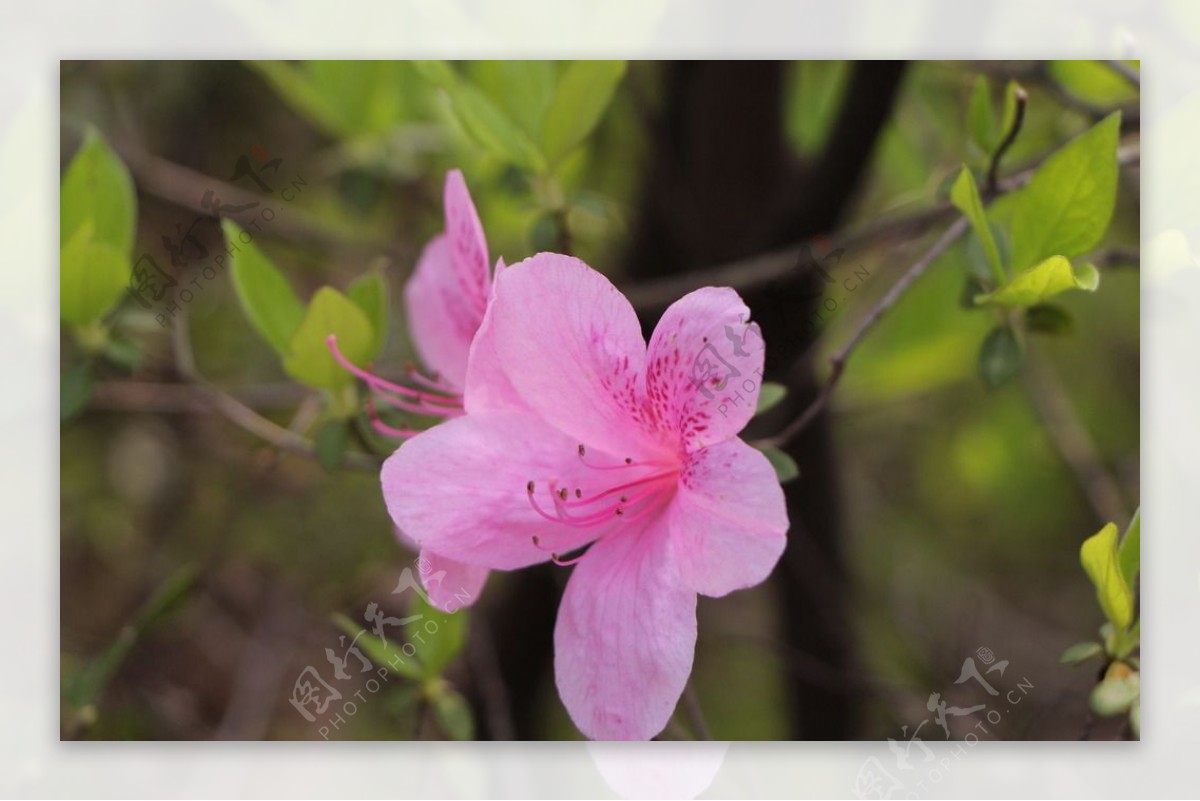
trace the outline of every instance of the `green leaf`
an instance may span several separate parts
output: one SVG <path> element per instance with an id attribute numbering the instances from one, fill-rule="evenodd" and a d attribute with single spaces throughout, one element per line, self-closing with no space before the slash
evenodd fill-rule
<path id="1" fill-rule="evenodd" d="M 997 388 L 1017 374 L 1021 369 L 1022 355 L 1020 345 L 1012 329 L 1005 324 L 993 329 L 984 340 L 979 354 L 979 365 L 981 376 L 990 388 Z"/>
<path id="2" fill-rule="evenodd" d="M 331 470 L 341 463 L 349 444 L 349 430 L 347 420 L 332 420 L 323 425 L 316 436 L 314 443 L 315 455 L 320 465 L 327 470 Z"/>
<path id="3" fill-rule="evenodd" d="M 982 244 L 994 279 L 998 285 L 1004 283 L 1007 279 L 996 242 L 974 179 L 969 169 L 964 165 L 950 192 L 951 201 L 968 219 L 976 236 Z"/>
<path id="4" fill-rule="evenodd" d="M 1140 739 L 1140 692 L 1139 697 L 1132 702 L 1129 712 L 1129 720 L 1132 734 L 1135 739 Z"/>
<path id="5" fill-rule="evenodd" d="M 386 280 L 381 270 L 374 269 L 353 281 L 347 288 L 346 296 L 366 314 L 371 326 L 373 335 L 368 360 L 374 360 L 381 354 L 386 343 L 389 306 L 388 290 Z"/>
<path id="6" fill-rule="evenodd" d="M 1073 321 L 1068 312 L 1060 306 L 1052 304 L 1038 304 L 1028 308 L 1025 313 L 1026 328 L 1030 332 L 1053 335 L 1059 335 L 1069 333 L 1073 327 Z"/>
<path id="7" fill-rule="evenodd" d="M 782 384 L 774 382 L 765 382 L 761 385 L 755 414 L 760 415 L 768 411 L 783 401 L 787 394 L 787 387 Z"/>
<path id="8" fill-rule="evenodd" d="M 1130 710 L 1133 703 L 1140 698 L 1140 679 L 1137 672 L 1122 678 L 1107 678 L 1096 685 L 1092 692 L 1090 700 L 1092 709 L 1096 714 L 1104 716 L 1118 715 Z"/>
<path id="9" fill-rule="evenodd" d="M 136 369 L 141 360 L 143 354 L 137 343 L 129 339 L 120 337 L 115 337 L 108 340 L 103 351 L 105 357 L 114 364 L 130 372 Z"/>
<path id="10" fill-rule="evenodd" d="M 392 673 L 411 680 L 418 681 L 422 679 L 424 673 L 417 659 L 405 653 L 399 645 L 365 630 L 363 626 L 336 612 L 332 617 L 333 622 L 350 637 L 376 667 L 385 667 Z"/>
<path id="11" fill-rule="evenodd" d="M 1115 524 L 1109 523 L 1096 534 L 1086 540 L 1081 547 L 1080 553 L 1081 563 L 1096 589 L 1099 603 L 1106 617 L 1119 632 L 1128 629 L 1133 618 L 1133 598 L 1131 590 L 1121 571 L 1117 551 L 1118 530 Z"/>
<path id="12" fill-rule="evenodd" d="M 124 259 L 128 259 L 132 252 L 136 229 L 136 196 L 133 182 L 125 166 L 95 129 L 89 129 L 82 146 L 69 165 L 62 181 L 60 200 L 60 243 L 67 243 L 89 219 L 93 226 L 92 238 L 96 243 L 110 246 Z"/>
<path id="13" fill-rule="evenodd" d="M 781 484 L 785 483 L 799 476 L 800 472 L 798 466 L 789 454 L 775 447 L 759 448 L 774 469 Z"/>
<path id="14" fill-rule="evenodd" d="M 1109 66 L 1099 61 L 1089 60 L 1062 60 L 1049 62 L 1046 68 L 1049 75 L 1067 92 L 1090 103 L 1100 106 L 1113 106 L 1136 98 L 1138 93 L 1136 88 Z"/>
<path id="15" fill-rule="evenodd" d="M 1118 549 L 1118 560 L 1121 573 L 1127 584 L 1132 590 L 1136 585 L 1137 577 L 1140 567 L 1140 507 L 1134 514 L 1130 524 L 1120 542 Z"/>
<path id="16" fill-rule="evenodd" d="M 1119 111 L 1107 117 L 1091 129 L 1072 140 L 1041 165 L 1028 185 L 1014 194 L 1012 232 L 1013 268 L 1019 270 L 1054 255 L 1070 258 L 1088 251 L 1100 242 L 1108 227 L 1115 205 L 1117 181 L 1117 151 L 1120 117 Z"/>
<path id="17" fill-rule="evenodd" d="M 60 257 L 60 315 L 63 322 L 75 326 L 83 326 L 103 318 L 121 299 L 130 278 L 129 259 L 113 246 L 94 239 L 94 222 L 89 217 L 62 247 Z"/>
<path id="18" fill-rule="evenodd" d="M 469 66 L 470 73 L 476 84 L 492 101 L 500 106 L 527 135 L 536 138 L 539 134 L 546 111 L 554 94 L 558 71 L 554 62 L 543 60 L 510 60 L 476 61 Z"/>
<path id="19" fill-rule="evenodd" d="M 226 219 L 221 222 L 226 242 L 237 247 L 232 256 L 231 272 L 236 294 L 247 317 L 257 332 L 281 355 L 288 355 L 291 342 L 304 317 L 304 307 L 286 279 L 254 243 L 252 237 L 246 233 L 233 221 Z"/>
<path id="20" fill-rule="evenodd" d="M 66 421 L 78 415 L 87 406 L 92 386 L 92 370 L 91 363 L 87 361 L 79 361 L 65 369 L 62 373 L 60 379 L 60 421 Z"/>
<path id="21" fill-rule="evenodd" d="M 410 625 L 409 641 L 416 650 L 417 659 L 422 664 L 426 681 L 438 677 L 457 656 L 465 645 L 469 614 L 462 610 L 450 613 L 436 609 L 427 602 L 423 594 L 417 592 L 407 612 L 412 615 L 421 614 L 421 620 Z"/>
<path id="22" fill-rule="evenodd" d="M 789 139 L 803 157 L 817 155 L 827 143 L 853 70 L 852 62 L 841 60 L 804 60 L 793 63 L 785 89 L 786 127 Z"/>
<path id="23" fill-rule="evenodd" d="M 992 102 L 990 85 L 987 76 L 980 74 L 973 84 L 967 108 L 967 130 L 972 141 L 983 155 L 990 155 L 998 143 L 995 114 Z"/>
<path id="24" fill-rule="evenodd" d="M 322 287 L 314 296 L 288 347 L 284 363 L 284 370 L 298 381 L 320 389 L 335 390 L 353 383 L 354 377 L 334 360 L 327 340 L 331 335 L 336 336 L 338 348 L 350 362 L 363 367 L 369 362 L 373 340 L 371 324 L 362 310 L 345 296 L 330 287 Z"/>
<path id="25" fill-rule="evenodd" d="M 1002 137 L 1010 131 L 1015 123 L 1018 105 L 1017 97 L 1022 88 L 1016 80 L 1011 80 L 1006 84 L 1000 126 L 996 133 L 996 145 L 998 145 Z"/>
<path id="26" fill-rule="evenodd" d="M 447 736 L 456 741 L 466 741 L 474 739 L 475 733 L 474 717 L 469 705 L 464 697 L 454 689 L 444 688 L 432 698 L 433 709 L 439 725 Z"/>
<path id="27" fill-rule="evenodd" d="M 1067 259 L 1061 256 L 1053 256 L 1022 272 L 1005 285 L 989 293 L 976 296 L 976 303 L 1012 307 L 1029 307 L 1070 289 L 1079 289 L 1090 292 L 1095 291 L 1099 283 L 1099 271 L 1092 265 L 1084 263 L 1074 268 Z"/>
<path id="28" fill-rule="evenodd" d="M 415 65 L 421 74 L 445 92 L 451 111 L 462 127 L 482 148 L 496 156 L 535 172 L 543 172 L 546 165 L 545 158 L 534 144 L 502 109 L 498 107 L 476 86 L 461 76 L 451 67 L 443 62 L 419 62 Z"/>
<path id="29" fill-rule="evenodd" d="M 551 166 L 555 166 L 587 137 L 602 117 L 626 71 L 626 61 L 598 61 L 584 60 L 571 63 L 561 77 L 545 114 L 541 137 L 542 149 Z"/>
<path id="30" fill-rule="evenodd" d="M 1099 643 L 1092 641 L 1088 641 L 1075 644 L 1066 649 L 1060 657 L 1060 664 L 1077 665 L 1094 658 L 1103 656 L 1104 652 L 1103 646 Z"/>

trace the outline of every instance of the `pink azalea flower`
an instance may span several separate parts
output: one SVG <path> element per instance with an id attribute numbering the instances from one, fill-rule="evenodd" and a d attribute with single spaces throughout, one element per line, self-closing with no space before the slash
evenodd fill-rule
<path id="1" fill-rule="evenodd" d="M 647 347 L 632 306 L 609 281 L 576 258 L 542 253 L 498 273 L 492 304 L 470 351 L 465 414 L 412 438 L 387 460 L 382 471 L 384 497 L 393 520 L 426 548 L 471 565 L 511 570 L 547 560 L 575 566 L 560 605 L 555 634 L 555 673 L 560 696 L 579 730 L 592 739 L 648 739 L 665 728 L 691 671 L 695 642 L 697 593 L 716 597 L 760 583 L 771 573 L 783 550 L 788 523 L 782 491 L 768 459 L 736 436 L 754 414 L 763 359 L 762 340 L 741 299 L 729 288 L 705 288 L 687 295 L 667 309 Z"/>
<path id="2" fill-rule="evenodd" d="M 432 239 L 421 253 L 415 270 L 405 289 L 405 306 L 411 339 L 424 364 L 435 372 L 431 377 L 410 366 L 406 372 L 412 387 L 393 383 L 351 364 L 339 351 L 334 336 L 329 343 L 334 356 L 343 367 L 365 381 L 376 394 L 393 408 L 448 420 L 462 415 L 469 348 L 480 326 L 491 297 L 492 278 L 483 228 L 461 172 L 455 169 L 447 174 L 444 189 L 445 231 Z M 481 591 L 489 573 L 488 569 L 455 561 L 427 548 L 421 550 L 419 563 L 428 568 L 420 573 L 431 604 L 441 609 L 462 607 L 464 594 L 473 601 Z M 372 395 L 366 405 L 374 429 L 385 436 L 405 440 L 420 432 L 416 429 L 391 426 L 380 418 Z M 401 542 L 414 550 L 417 546 L 400 527 L 396 532 Z M 437 581 L 425 580 L 436 575 Z"/>

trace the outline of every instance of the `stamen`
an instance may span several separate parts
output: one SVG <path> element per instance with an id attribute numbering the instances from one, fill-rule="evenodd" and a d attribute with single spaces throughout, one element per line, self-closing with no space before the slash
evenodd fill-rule
<path id="1" fill-rule="evenodd" d="M 368 417 L 374 430 L 385 436 L 406 439 L 410 438 L 421 432 L 417 430 L 409 427 L 399 428 L 392 426 L 383 421 L 375 406 L 374 399 L 369 395 L 366 402 L 368 413 Z"/>
<path id="2" fill-rule="evenodd" d="M 346 358 L 338 346 L 336 335 L 331 334 L 325 340 L 334 358 L 341 367 L 362 380 L 371 388 L 381 393 L 391 393 L 405 399 L 385 398 L 390 403 L 398 408 L 417 413 L 450 416 L 456 413 L 461 413 L 462 404 L 460 398 L 454 395 L 438 395 L 420 391 L 385 380 L 355 365 Z"/>

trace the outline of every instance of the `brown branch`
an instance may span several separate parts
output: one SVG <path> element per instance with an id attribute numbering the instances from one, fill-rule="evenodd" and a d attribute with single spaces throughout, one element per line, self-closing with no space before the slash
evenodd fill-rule
<path id="1" fill-rule="evenodd" d="M 767 285 L 788 276 L 799 277 L 805 268 L 799 258 L 805 251 L 819 245 L 822 250 L 842 248 L 849 250 L 907 236 L 919 235 L 936 225 L 953 219 L 959 212 L 948 202 L 908 215 L 898 216 L 865 225 L 848 233 L 799 243 L 794 245 L 710 268 L 692 271 L 655 280 L 622 286 L 622 290 L 635 308 L 641 310 L 662 309 L 689 292 L 708 286 L 728 286 L 744 293 Z M 999 182 L 995 193 L 985 193 L 985 201 L 1025 186 L 1033 177 L 1039 163 Z M 1118 152 L 1118 162 L 1123 168 L 1140 164 L 1140 151 L 1136 146 Z"/>
<path id="2" fill-rule="evenodd" d="M 1053 369 L 1035 354 L 1026 351 L 1024 373 L 1026 389 L 1050 440 L 1070 468 L 1101 523 L 1128 521 L 1130 515 L 1118 483 L 1105 467 L 1098 449 L 1072 407 L 1065 390 Z"/>
<path id="3" fill-rule="evenodd" d="M 802 414 L 776 435 L 761 441 L 762 446 L 782 447 L 801 431 L 817 416 L 827 403 L 843 373 L 848 359 L 861 340 L 898 301 L 909 288 L 920 278 L 933 262 L 947 250 L 969 227 L 967 219 L 962 217 L 949 227 L 888 291 L 882 299 L 860 323 L 848 342 L 830 359 L 832 370 L 825 384 L 814 400 Z"/>
<path id="4" fill-rule="evenodd" d="M 315 444 L 310 440 L 260 415 L 240 401 L 209 383 L 199 372 L 196 366 L 187 329 L 187 315 L 185 310 L 172 324 L 172 345 L 177 369 L 182 377 L 197 388 L 217 412 L 242 429 L 282 450 L 315 458 Z M 357 469 L 376 471 L 382 466 L 379 460 L 367 454 L 358 452 L 347 452 L 343 458 L 343 465 Z"/>

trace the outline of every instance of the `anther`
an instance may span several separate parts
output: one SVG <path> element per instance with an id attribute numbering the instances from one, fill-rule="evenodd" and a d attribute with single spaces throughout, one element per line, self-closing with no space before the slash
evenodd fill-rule
<path id="1" fill-rule="evenodd" d="M 566 488 L 562 488 L 558 494 L 560 499 L 565 501 L 568 497 L 568 491 Z"/>
<path id="2" fill-rule="evenodd" d="M 578 447 L 578 455 L 582 457 L 583 456 L 585 455 L 586 450 L 584 445 L 580 444 Z"/>
<path id="3" fill-rule="evenodd" d="M 527 492 L 532 495 L 535 490 L 535 482 L 531 480 L 527 484 Z"/>

